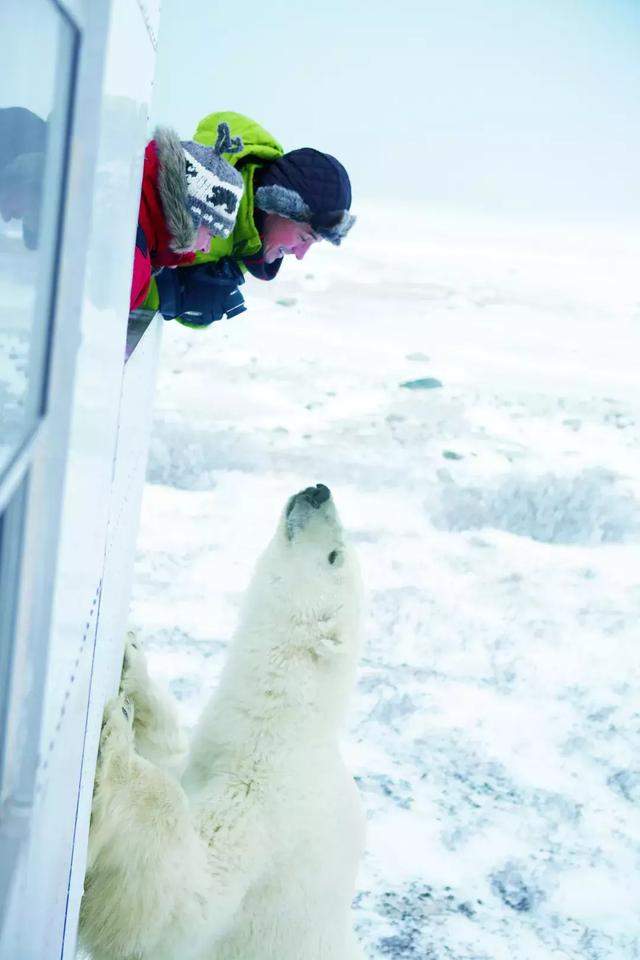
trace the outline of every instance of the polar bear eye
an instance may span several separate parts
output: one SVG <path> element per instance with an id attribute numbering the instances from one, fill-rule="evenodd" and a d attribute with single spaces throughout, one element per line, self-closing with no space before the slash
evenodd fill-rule
<path id="1" fill-rule="evenodd" d="M 329 553 L 328 558 L 328 562 L 333 565 L 335 562 L 338 556 L 338 552 L 337 550 L 333 550 Z"/>

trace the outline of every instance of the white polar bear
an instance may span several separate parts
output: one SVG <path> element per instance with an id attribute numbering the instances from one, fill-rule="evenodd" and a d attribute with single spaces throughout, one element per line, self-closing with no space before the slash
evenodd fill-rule
<path id="1" fill-rule="evenodd" d="M 170 771 L 182 748 L 172 705 L 150 683 L 142 655 L 133 644 L 127 648 L 121 696 L 107 707 L 101 740 L 90 831 L 88 867 L 81 910 L 80 941 L 95 960 L 353 960 L 364 957 L 352 931 L 350 909 L 358 863 L 364 844 L 364 825 L 357 790 L 341 758 L 338 741 L 354 679 L 360 638 L 360 583 L 356 559 L 346 541 L 328 488 L 319 484 L 289 498 L 274 538 L 258 563 L 218 689 L 197 726 L 181 782 Z"/>

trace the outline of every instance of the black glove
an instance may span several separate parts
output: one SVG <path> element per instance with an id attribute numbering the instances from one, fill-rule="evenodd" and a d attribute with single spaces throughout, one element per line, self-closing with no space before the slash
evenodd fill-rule
<path id="1" fill-rule="evenodd" d="M 176 319 L 189 326 L 205 327 L 225 316 L 232 317 L 246 310 L 243 297 L 238 288 L 244 281 L 243 273 L 235 260 L 224 258 L 216 262 L 207 262 L 173 269 L 165 268 L 155 277 L 159 296 L 159 310 L 166 320 Z"/>

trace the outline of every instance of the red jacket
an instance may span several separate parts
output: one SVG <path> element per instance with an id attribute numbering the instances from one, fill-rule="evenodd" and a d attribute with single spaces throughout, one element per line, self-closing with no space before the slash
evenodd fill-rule
<path id="1" fill-rule="evenodd" d="M 130 309 L 135 309 L 143 303 L 147 295 L 153 268 L 168 267 L 192 263 L 195 257 L 194 253 L 175 253 L 171 247 L 172 237 L 168 228 L 163 209 L 158 183 L 159 158 L 156 141 L 152 140 L 147 146 L 145 152 L 139 213 L 130 302 Z"/>

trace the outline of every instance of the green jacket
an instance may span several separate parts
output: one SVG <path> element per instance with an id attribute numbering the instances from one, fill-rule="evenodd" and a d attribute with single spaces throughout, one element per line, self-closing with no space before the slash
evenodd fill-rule
<path id="1" fill-rule="evenodd" d="M 217 112 L 207 116 L 200 121 L 194 135 L 194 140 L 207 146 L 212 146 L 216 143 L 218 123 L 224 121 L 229 124 L 231 137 L 241 136 L 244 145 L 241 152 L 234 154 L 223 154 L 224 158 L 235 167 L 242 160 L 240 171 L 244 182 L 244 193 L 240 203 L 234 230 L 227 238 L 213 237 L 209 253 L 197 253 L 194 262 L 217 261 L 227 256 L 240 260 L 260 251 L 261 240 L 254 222 L 254 175 L 257 168 L 282 156 L 284 151 L 279 142 L 258 123 L 243 115 L 233 112 Z M 155 280 L 152 280 L 143 308 L 155 310 L 159 307 L 159 301 Z"/>

